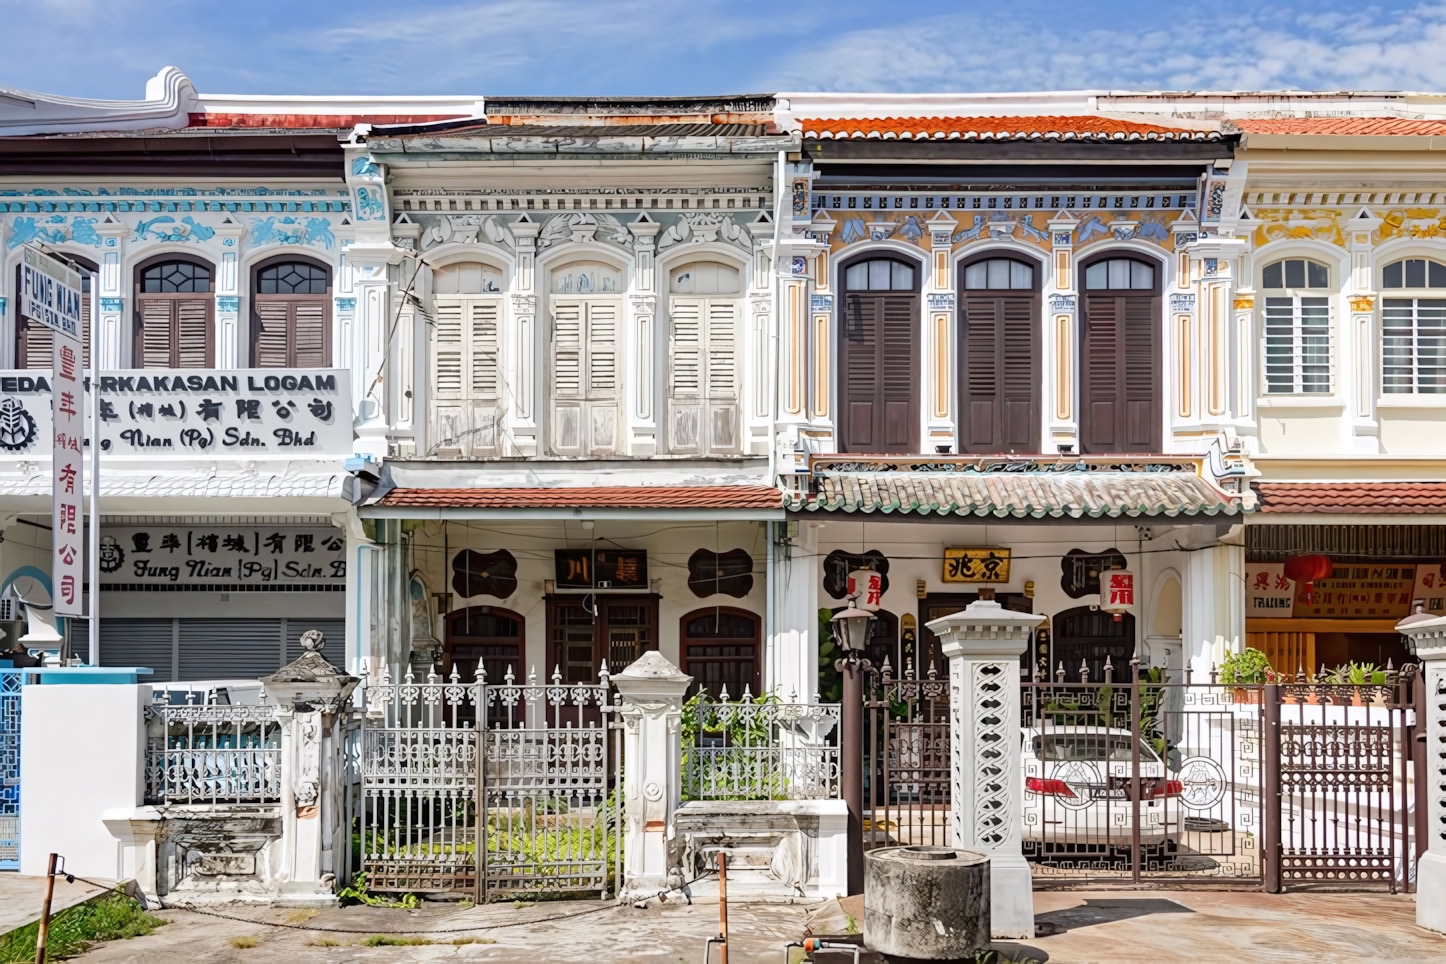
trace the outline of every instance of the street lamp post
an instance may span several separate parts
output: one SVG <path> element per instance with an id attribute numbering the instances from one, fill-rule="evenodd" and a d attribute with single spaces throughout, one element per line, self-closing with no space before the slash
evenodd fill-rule
<path id="1" fill-rule="evenodd" d="M 840 749 L 841 789 L 848 811 L 848 859 L 847 882 L 849 895 L 862 893 L 864 876 L 862 824 L 863 796 L 863 673 L 869 664 L 862 656 L 875 615 L 856 606 L 857 597 L 852 595 L 846 598 L 847 607 L 831 617 L 835 637 L 846 654 L 836 664 L 843 677 Z"/>

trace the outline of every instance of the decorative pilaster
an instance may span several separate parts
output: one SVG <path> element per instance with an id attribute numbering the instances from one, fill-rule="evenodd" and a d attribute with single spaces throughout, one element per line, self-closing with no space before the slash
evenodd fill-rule
<path id="1" fill-rule="evenodd" d="M 626 226 L 633 239 L 636 269 L 634 293 L 631 297 L 633 368 L 631 380 L 634 395 L 631 416 L 629 451 L 634 456 L 651 456 L 661 448 L 654 402 L 656 391 L 657 370 L 655 366 L 658 317 L 658 300 L 655 265 L 656 237 L 663 226 L 644 212 Z"/>
<path id="2" fill-rule="evenodd" d="M 1374 282 L 1372 237 L 1383 221 L 1364 207 L 1345 226 L 1351 261 L 1351 273 L 1348 291 L 1349 321 L 1341 334 L 1347 342 L 1350 365 L 1342 365 L 1340 390 L 1350 396 L 1354 435 L 1379 438 L 1379 421 L 1376 416 L 1377 378 L 1376 292 Z M 1379 441 L 1368 440 L 1363 444 L 1368 455 L 1379 451 Z"/>
<path id="3" fill-rule="evenodd" d="M 514 381 L 512 397 L 516 402 L 508 415 L 507 432 L 516 448 L 515 454 L 525 456 L 536 455 L 539 446 L 537 412 L 537 368 L 536 353 L 538 296 L 535 289 L 536 244 L 542 225 L 524 213 L 518 219 L 506 225 L 514 240 L 517 257 L 512 289 L 511 331 L 507 340 L 514 347 L 513 372 Z"/>
<path id="4" fill-rule="evenodd" d="M 239 274 L 239 262 L 243 227 L 228 216 L 216 229 L 216 235 L 222 248 L 216 280 L 214 343 L 216 347 L 215 366 L 220 369 L 233 369 L 242 367 L 251 360 L 242 357 L 241 313 L 241 280 Z"/>
<path id="5" fill-rule="evenodd" d="M 100 357 L 97 361 L 99 370 L 114 370 L 129 365 L 130 339 L 124 336 L 128 328 L 123 324 L 126 314 L 125 286 L 122 282 L 121 267 L 124 257 L 125 240 L 130 233 L 129 227 L 108 215 L 95 229 L 101 237 L 102 254 L 100 260 Z"/>
<path id="6" fill-rule="evenodd" d="M 1076 336 L 1078 329 L 1077 297 L 1075 293 L 1074 242 L 1079 220 L 1064 209 L 1047 223 L 1050 232 L 1052 280 L 1047 284 L 1054 289 L 1049 295 L 1045 339 L 1046 351 L 1045 378 L 1049 403 L 1049 435 L 1055 451 L 1075 451 L 1078 444 L 1078 416 L 1075 401 L 1076 391 L 1075 374 L 1078 369 L 1076 357 Z"/>
<path id="7" fill-rule="evenodd" d="M 1031 631 L 1044 621 L 1045 616 L 1008 611 L 995 601 L 978 600 L 962 611 L 926 624 L 941 639 L 943 652 L 950 662 L 951 773 L 953 846 L 986 854 L 990 859 L 992 937 L 998 940 L 1034 937 L 1031 869 L 1023 856 L 1021 843 L 1023 800 L 1020 736 L 1021 722 L 1019 658 L 1028 644 Z"/>
<path id="8" fill-rule="evenodd" d="M 621 716 L 625 726 L 623 770 L 624 866 L 618 869 L 624 880 L 618 891 L 621 900 L 652 896 L 668 886 L 668 875 L 676 869 L 679 859 L 675 842 L 674 815 L 681 804 L 681 715 L 683 698 L 692 679 L 656 651 L 648 651 L 612 679 L 622 699 Z"/>
<path id="9" fill-rule="evenodd" d="M 1446 617 L 1427 617 L 1419 613 L 1397 624 L 1396 629 L 1407 638 L 1408 646 L 1423 664 L 1423 672 L 1416 685 L 1425 689 L 1416 700 L 1417 718 L 1417 745 L 1424 753 L 1427 817 L 1427 850 L 1418 860 L 1416 872 L 1416 922 L 1420 927 L 1446 933 Z M 1423 776 L 1419 763 L 1415 778 L 1420 781 Z"/>
<path id="10" fill-rule="evenodd" d="M 345 174 L 351 201 L 355 239 L 347 254 L 353 268 L 357 299 L 352 358 L 348 360 L 353 370 L 353 389 L 357 420 L 356 452 L 380 460 L 389 455 L 387 388 L 394 371 L 388 371 L 386 348 L 391 326 L 392 290 L 388 268 L 401 262 L 404 252 L 392 242 L 385 168 L 368 154 L 364 144 L 348 144 L 345 153 Z"/>
<path id="11" fill-rule="evenodd" d="M 922 337 L 924 367 L 922 383 L 926 424 L 924 450 L 945 453 L 956 451 L 958 419 L 954 415 L 953 397 L 955 348 L 953 335 L 958 314 L 954 280 L 951 269 L 952 237 L 958 225 L 954 217 L 941 209 L 928 219 L 931 247 L 930 264 L 924 293 L 925 309 L 923 321 L 925 329 Z"/>

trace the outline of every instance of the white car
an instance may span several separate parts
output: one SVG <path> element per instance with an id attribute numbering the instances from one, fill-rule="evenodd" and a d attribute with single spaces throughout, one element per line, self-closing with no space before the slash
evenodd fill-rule
<path id="1" fill-rule="evenodd" d="M 1132 735 L 1129 730 L 1096 726 L 1045 726 L 1041 728 L 1025 727 L 1022 732 L 1023 747 L 1024 813 L 1023 841 L 1025 856 L 1096 858 L 1127 855 L 1132 845 Z M 1142 847 L 1163 854 L 1175 850 L 1180 812 L 1178 800 L 1183 788 L 1178 780 L 1167 779 L 1165 764 L 1147 741 L 1139 741 L 1141 790 L 1140 839 Z"/>

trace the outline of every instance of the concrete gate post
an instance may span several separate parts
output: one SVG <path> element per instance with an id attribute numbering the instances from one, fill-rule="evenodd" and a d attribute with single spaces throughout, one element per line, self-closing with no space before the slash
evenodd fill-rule
<path id="1" fill-rule="evenodd" d="M 1424 697 L 1416 700 L 1418 716 L 1424 712 L 1425 719 L 1417 719 L 1417 734 L 1424 734 L 1424 744 L 1418 744 L 1418 749 L 1424 752 L 1426 777 L 1424 792 L 1417 788 L 1427 807 L 1427 850 L 1420 856 L 1417 867 L 1416 921 L 1420 927 L 1446 933 L 1446 617 L 1428 617 L 1418 614 L 1406 618 L 1395 627 L 1407 638 L 1409 647 L 1423 664 L 1420 685 L 1424 687 Z"/>
<path id="2" fill-rule="evenodd" d="M 681 803 L 681 718 L 683 698 L 693 679 L 656 651 L 649 651 L 611 679 L 622 698 L 621 716 L 625 725 L 622 798 L 624 823 L 624 866 L 620 869 L 619 899 L 653 896 L 668 886 L 668 874 L 675 868 L 674 815 Z"/>
<path id="3" fill-rule="evenodd" d="M 952 833 L 954 847 L 978 852 L 990 858 L 992 936 L 996 939 L 1033 938 L 1032 874 L 1022 852 L 1023 792 L 1019 658 L 1028 644 L 1031 630 L 1044 622 L 1041 615 L 1010 611 L 993 601 L 978 600 L 961 612 L 929 622 L 927 627 L 940 637 L 950 670 Z"/>

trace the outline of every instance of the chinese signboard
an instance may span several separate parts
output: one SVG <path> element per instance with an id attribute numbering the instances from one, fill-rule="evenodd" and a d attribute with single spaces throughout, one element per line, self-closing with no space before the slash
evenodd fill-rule
<path id="1" fill-rule="evenodd" d="M 1416 568 L 1416 581 L 1413 599 L 1420 601 L 1426 613 L 1433 615 L 1446 615 L 1446 564 L 1434 563 L 1419 563 Z"/>
<path id="2" fill-rule="evenodd" d="M 1293 614 L 1295 591 L 1293 584 L 1284 574 L 1284 563 L 1247 563 L 1246 568 L 1246 617 L 1251 618 L 1290 618 Z"/>
<path id="3" fill-rule="evenodd" d="M 354 443 L 347 370 L 230 370 L 101 372 L 100 380 L 101 451 L 116 455 L 254 458 L 267 455 L 293 456 L 351 455 Z M 50 380 L 34 371 L 0 371 L 0 456 L 38 456 L 50 431 Z"/>
<path id="4" fill-rule="evenodd" d="M 81 345 L 78 338 L 58 330 L 53 340 L 52 477 L 53 516 L 52 521 L 52 581 L 55 613 L 72 617 L 84 615 L 83 596 L 85 554 L 84 550 L 83 469 L 85 451 L 84 404 Z"/>
<path id="5" fill-rule="evenodd" d="M 1010 570 L 1010 548 L 945 548 L 942 580 L 946 583 L 1008 583 Z"/>
<path id="6" fill-rule="evenodd" d="M 883 582 L 882 574 L 871 570 L 855 570 L 849 574 L 847 583 L 848 589 L 847 595 L 854 598 L 854 608 L 871 612 L 879 610 L 882 604 Z"/>
<path id="7" fill-rule="evenodd" d="M 1307 603 L 1304 586 L 1297 587 L 1293 611 L 1295 617 L 1303 617 L 1399 619 L 1409 614 L 1416 581 L 1416 565 L 1336 564 L 1330 578 L 1314 581 L 1312 599 Z"/>
<path id="8" fill-rule="evenodd" d="M 345 537 L 340 530 L 328 527 L 155 525 L 138 527 L 106 527 L 100 539 L 99 566 L 102 584 L 206 585 L 227 584 L 318 584 L 345 585 Z"/>
<path id="9" fill-rule="evenodd" d="M 555 550 L 555 575 L 557 588 L 620 589 L 647 589 L 649 584 L 648 580 L 646 550 L 601 550 L 584 549 L 580 550 Z"/>
<path id="10" fill-rule="evenodd" d="M 72 338 L 79 338 L 81 333 L 82 281 L 78 272 L 34 247 L 25 245 L 20 266 L 20 314 L 31 320 Z"/>

